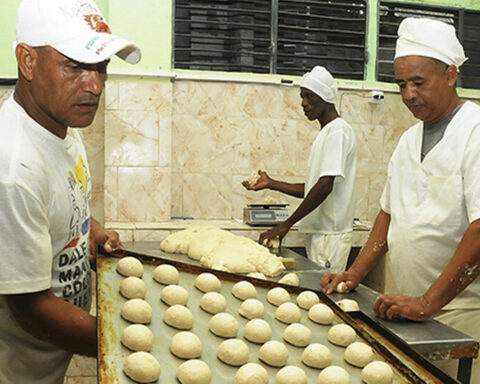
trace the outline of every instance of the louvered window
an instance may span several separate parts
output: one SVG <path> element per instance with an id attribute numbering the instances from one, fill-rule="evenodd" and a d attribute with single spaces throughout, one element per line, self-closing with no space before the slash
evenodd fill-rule
<path id="1" fill-rule="evenodd" d="M 199 0 L 175 0 L 175 24 L 174 67 L 184 69 L 301 75 L 317 64 L 326 66 L 335 77 L 364 80 L 365 63 L 366 0 L 321 0 L 313 1 L 277 0 L 238 0 L 234 1 L 220 0 L 213 1 Z"/>
<path id="2" fill-rule="evenodd" d="M 377 59 L 377 80 L 387 82 L 395 82 L 393 68 L 393 63 L 398 26 L 403 19 L 407 17 L 425 17 L 437 19 L 448 23 L 456 27 L 458 37 L 464 48 L 466 55 L 469 59 L 462 65 L 457 84 L 458 87 L 480 89 L 480 49 L 478 43 L 478 36 L 480 36 L 480 12 L 454 8 L 412 4 L 401 2 L 393 2 L 381 1 L 379 18 L 380 22 L 379 27 L 379 41 Z"/>

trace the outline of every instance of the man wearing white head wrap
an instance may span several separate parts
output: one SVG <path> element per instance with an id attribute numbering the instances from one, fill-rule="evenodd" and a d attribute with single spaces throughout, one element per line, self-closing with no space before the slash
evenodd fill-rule
<path id="1" fill-rule="evenodd" d="M 321 286 L 328 294 L 343 280 L 351 290 L 357 286 L 371 268 L 389 250 L 392 271 L 399 295 L 382 295 L 377 300 L 373 308 L 379 317 L 390 319 L 396 316 L 422 321 L 432 317 L 465 333 L 480 341 L 480 281 L 477 277 L 480 273 L 480 109 L 475 103 L 460 101 L 456 91 L 457 69 L 466 59 L 453 27 L 439 21 L 408 18 L 400 24 L 394 66 L 395 75 L 403 102 L 420 121 L 403 134 L 389 162 L 387 180 L 381 200 L 381 210 L 377 217 L 369 239 L 350 269 L 342 274 L 323 276 Z M 480 368 L 478 358 L 472 375 L 473 383 L 480 383 Z M 456 374 L 450 367 L 443 367 L 451 376 Z"/>
<path id="2" fill-rule="evenodd" d="M 271 179 L 264 171 L 259 170 L 260 179 L 252 186 L 246 181 L 242 183 L 246 188 L 252 190 L 271 189 L 304 199 L 292 215 L 283 223 L 260 235 L 259 243 L 264 243 L 277 238 L 281 240 L 295 223 L 301 220 L 300 228 L 306 235 L 306 247 L 308 258 L 329 271 L 341 271 L 345 270 L 351 246 L 355 196 L 356 153 L 357 151 L 353 129 L 337 114 L 334 102 L 337 92 L 337 85 L 331 74 L 323 67 L 317 66 L 305 74 L 300 85 L 300 93 L 304 113 L 310 121 L 319 120 L 320 130 L 311 148 L 305 183 L 292 184 Z"/>

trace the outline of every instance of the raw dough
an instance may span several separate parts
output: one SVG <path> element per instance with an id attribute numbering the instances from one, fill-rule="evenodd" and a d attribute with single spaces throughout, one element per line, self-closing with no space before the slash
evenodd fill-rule
<path id="1" fill-rule="evenodd" d="M 280 321 L 287 324 L 295 323 L 300 321 L 302 316 L 300 310 L 296 304 L 289 302 L 281 304 L 276 310 L 275 313 L 275 318 Z"/>
<path id="2" fill-rule="evenodd" d="M 251 172 L 249 177 L 247 181 L 249 185 L 249 186 L 253 186 L 257 183 L 260 178 L 259 172 L 254 170 L 254 171 Z"/>
<path id="3" fill-rule="evenodd" d="M 312 333 L 310 329 L 303 325 L 299 323 L 294 323 L 287 326 L 284 331 L 283 336 L 284 340 L 293 345 L 299 347 L 304 347 L 308 345 L 311 341 Z"/>
<path id="4" fill-rule="evenodd" d="M 271 339 L 272 335 L 272 331 L 271 327 L 265 320 L 261 319 L 252 319 L 245 325 L 244 330 L 244 335 L 245 339 L 255 343 L 262 344 L 266 342 Z"/>
<path id="5" fill-rule="evenodd" d="M 275 287 L 271 289 L 270 289 L 267 294 L 267 301 L 276 306 L 278 306 L 282 304 L 290 301 L 290 296 L 289 292 L 285 289 L 281 287 Z"/>
<path id="6" fill-rule="evenodd" d="M 285 366 L 276 373 L 275 380 L 275 384 L 307 384 L 307 377 L 304 371 L 300 367 L 294 366 Z"/>
<path id="7" fill-rule="evenodd" d="M 369 363 L 373 361 L 374 357 L 373 351 L 371 347 L 361 342 L 354 342 L 347 347 L 344 354 L 344 359 L 349 363 L 355 366 L 362 368 Z"/>
<path id="8" fill-rule="evenodd" d="M 373 361 L 364 367 L 361 372 L 361 376 L 363 381 L 368 384 L 389 384 L 393 382 L 393 378 L 394 374 L 392 369 L 387 363 L 380 361 Z"/>
<path id="9" fill-rule="evenodd" d="M 152 308 L 149 303 L 142 299 L 135 298 L 137 299 L 131 299 L 125 302 L 122 306 L 121 311 L 121 315 L 124 319 L 129 321 L 133 323 L 149 323 L 152 319 L 153 313 Z"/>
<path id="10" fill-rule="evenodd" d="M 263 318 L 264 312 L 264 306 L 262 302 L 256 299 L 247 299 L 240 305 L 239 312 L 242 316 L 250 320 L 250 319 L 257 318 Z"/>
<path id="11" fill-rule="evenodd" d="M 256 289 L 253 284 L 249 282 L 244 280 L 245 281 L 240 281 L 235 284 L 232 288 L 232 294 L 237 298 L 241 300 L 245 300 L 249 298 L 257 298 L 258 295 Z"/>
<path id="12" fill-rule="evenodd" d="M 279 281 L 279 283 L 295 286 L 299 286 L 299 277 L 296 273 L 292 272 L 293 273 L 289 273 L 282 277 Z"/>
<path id="13" fill-rule="evenodd" d="M 175 334 L 172 338 L 170 344 L 170 349 L 171 353 L 180 358 L 185 359 L 190 359 L 199 358 L 201 355 L 203 350 L 202 343 L 199 337 L 193 333 L 188 331 L 183 331 Z"/>
<path id="14" fill-rule="evenodd" d="M 359 311 L 359 307 L 358 303 L 354 300 L 350 299 L 343 299 L 335 303 L 344 311 L 347 312 L 355 311 Z"/>
<path id="15" fill-rule="evenodd" d="M 200 261 L 202 257 L 206 257 L 212 250 L 216 248 L 221 244 L 225 242 L 232 241 L 235 235 L 228 231 L 220 229 L 216 229 L 214 230 L 206 231 L 196 234 L 190 243 L 190 246 L 188 252 L 188 257 Z"/>
<path id="16" fill-rule="evenodd" d="M 214 230 L 217 229 L 213 226 L 193 226 L 183 230 L 177 231 L 171 234 L 164 239 L 160 244 L 160 249 L 166 252 L 171 253 L 182 253 L 187 254 L 191 243 L 195 237 L 203 232 Z"/>
<path id="17" fill-rule="evenodd" d="M 142 263 L 138 259 L 134 257 L 129 256 L 120 259 L 117 264 L 116 269 L 120 274 L 127 277 L 132 276 L 138 277 L 142 277 L 144 270 Z"/>
<path id="18" fill-rule="evenodd" d="M 300 308 L 302 308 L 308 310 L 314 305 L 319 303 L 320 301 L 318 296 L 315 292 L 311 291 L 302 291 L 297 297 L 297 302 Z"/>
<path id="19" fill-rule="evenodd" d="M 149 328 L 144 325 L 140 324 L 132 324 L 123 329 L 121 337 L 121 341 L 123 345 L 131 350 L 136 351 L 143 351 L 147 352 L 151 349 L 153 341 L 153 333 Z"/>
<path id="20" fill-rule="evenodd" d="M 120 292 L 125 298 L 129 299 L 138 298 L 143 299 L 146 294 L 146 286 L 143 280 L 137 277 L 131 276 L 122 280 L 120 284 Z"/>
<path id="21" fill-rule="evenodd" d="M 339 293 L 343 293 L 347 292 L 348 288 L 345 282 L 341 281 L 335 288 L 335 291 Z"/>
<path id="22" fill-rule="evenodd" d="M 209 326 L 210 331 L 216 335 L 221 337 L 228 338 L 236 337 L 239 329 L 239 324 L 237 320 L 231 314 L 224 312 L 215 315 L 210 319 Z"/>
<path id="23" fill-rule="evenodd" d="M 302 354 L 302 361 L 309 367 L 322 369 L 330 365 L 333 358 L 331 352 L 329 348 L 321 344 L 317 343 L 314 343 L 307 346 L 304 350 Z"/>
<path id="24" fill-rule="evenodd" d="M 176 370 L 176 376 L 180 383 L 185 384 L 210 384 L 212 380 L 212 375 L 211 371 L 209 367 L 204 361 L 197 359 L 192 359 L 182 363 Z"/>
<path id="25" fill-rule="evenodd" d="M 168 264 L 161 264 L 154 269 L 153 274 L 153 278 L 158 282 L 165 285 L 173 285 L 179 283 L 179 273 L 176 267 Z"/>
<path id="26" fill-rule="evenodd" d="M 356 333 L 354 329 L 350 326 L 346 324 L 338 324 L 331 327 L 328 332 L 328 340 L 334 344 L 345 347 L 349 345 L 355 341 L 356 337 Z"/>
<path id="27" fill-rule="evenodd" d="M 247 276 L 250 277 L 260 279 L 266 280 L 266 277 L 263 273 L 259 272 L 250 272 L 252 273 L 248 273 Z"/>
<path id="28" fill-rule="evenodd" d="M 269 381 L 268 374 L 265 368 L 258 364 L 254 363 L 247 363 L 240 368 L 237 372 L 234 379 L 234 384 L 268 384 Z"/>
<path id="29" fill-rule="evenodd" d="M 278 367 L 283 367 L 286 363 L 288 359 L 289 355 L 287 347 L 282 343 L 275 340 L 271 340 L 262 345 L 258 353 L 258 358 L 265 363 L 271 366 Z"/>
<path id="30" fill-rule="evenodd" d="M 161 366 L 157 359 L 148 352 L 140 351 L 131 354 L 127 357 L 124 363 L 123 370 L 127 376 L 136 382 L 141 383 L 150 383 L 156 381 L 160 377 L 161 373 Z"/>
<path id="31" fill-rule="evenodd" d="M 189 295 L 187 290 L 181 286 L 175 285 L 168 285 L 161 290 L 160 299 L 166 304 L 170 306 L 177 304 L 186 305 L 188 301 Z"/>
<path id="32" fill-rule="evenodd" d="M 319 324 L 328 325 L 332 323 L 334 318 L 334 313 L 332 309 L 325 304 L 320 303 L 314 305 L 309 309 L 308 316 L 311 320 Z"/>
<path id="33" fill-rule="evenodd" d="M 318 377 L 318 384 L 350 384 L 350 376 L 348 372 L 344 368 L 337 366 L 329 366 L 321 371 Z"/>
<path id="34" fill-rule="evenodd" d="M 194 319 L 192 312 L 186 307 L 182 305 L 176 304 L 166 310 L 163 315 L 163 321 L 167 324 L 175 328 L 185 330 L 191 329 L 193 327 Z"/>
<path id="35" fill-rule="evenodd" d="M 249 354 L 249 349 L 247 345 L 243 340 L 237 339 L 227 339 L 220 344 L 217 351 L 217 355 L 220 360 L 227 364 L 234 366 L 239 366 L 244 364 L 248 362 Z"/>
<path id="36" fill-rule="evenodd" d="M 220 292 L 221 288 L 221 283 L 217 276 L 211 273 L 202 273 L 196 277 L 194 284 L 200 291 L 205 292 L 214 292 L 212 291 Z"/>
<path id="37" fill-rule="evenodd" d="M 224 296 L 217 292 L 207 292 L 201 297 L 200 302 L 200 307 L 205 311 L 211 314 L 216 314 L 225 311 L 227 306 L 227 302 Z"/>

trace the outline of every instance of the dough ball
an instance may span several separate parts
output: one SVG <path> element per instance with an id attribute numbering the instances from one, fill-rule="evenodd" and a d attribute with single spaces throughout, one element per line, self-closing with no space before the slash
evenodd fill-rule
<path id="1" fill-rule="evenodd" d="M 193 359 L 186 361 L 179 366 L 176 371 L 176 376 L 180 383 L 185 384 L 210 384 L 212 380 L 212 375 L 211 371 L 209 367 L 204 361 L 196 359 Z"/>
<path id="2" fill-rule="evenodd" d="M 121 337 L 121 341 L 123 345 L 131 350 L 136 351 L 143 351 L 147 352 L 151 349 L 153 342 L 153 333 L 149 328 L 144 325 L 140 324 L 132 324 L 123 329 Z"/>
<path id="3" fill-rule="evenodd" d="M 244 330 L 244 335 L 245 339 L 255 343 L 262 344 L 266 342 L 271 339 L 272 335 L 272 331 L 271 327 L 265 320 L 261 319 L 252 319 L 245 325 Z"/>
<path id="4" fill-rule="evenodd" d="M 236 337 L 239 329 L 239 324 L 237 320 L 231 314 L 224 312 L 215 315 L 210 319 L 209 326 L 210 331 L 216 335 L 221 337 L 228 338 L 232 338 Z"/>
<path id="5" fill-rule="evenodd" d="M 254 186 L 260 178 L 258 171 L 252 171 L 247 181 L 250 186 Z"/>
<path id="6" fill-rule="evenodd" d="M 322 369 L 330 365 L 333 358 L 331 352 L 329 348 L 321 344 L 317 343 L 314 343 L 307 346 L 304 350 L 302 354 L 302 361 L 308 366 L 314 368 Z"/>
<path id="7" fill-rule="evenodd" d="M 247 363 L 240 368 L 237 372 L 234 379 L 234 384 L 269 384 L 269 379 L 268 374 L 265 368 L 258 364 L 254 363 Z"/>
<path id="8" fill-rule="evenodd" d="M 120 292 L 125 298 L 129 299 L 138 298 L 143 299 L 146 294 L 146 286 L 143 280 L 137 277 L 131 276 L 122 280 L 120 287 Z"/>
<path id="9" fill-rule="evenodd" d="M 202 343 L 199 337 L 193 333 L 187 331 L 183 331 L 175 334 L 172 338 L 170 344 L 170 349 L 171 353 L 180 358 L 185 359 L 190 359 L 199 358 L 201 355 L 203 350 Z"/>
<path id="10" fill-rule="evenodd" d="M 233 286 L 232 290 L 232 294 L 237 298 L 241 300 L 245 300 L 249 298 L 257 298 L 257 292 L 255 286 L 251 283 L 247 281 L 239 281 Z"/>
<path id="11" fill-rule="evenodd" d="M 278 306 L 282 304 L 290 301 L 290 296 L 289 292 L 285 289 L 281 287 L 276 287 L 271 289 L 270 289 L 267 294 L 267 301 L 272 304 L 276 306 Z"/>
<path id="12" fill-rule="evenodd" d="M 133 323 L 142 323 L 144 324 L 149 323 L 152 319 L 153 313 L 152 308 L 149 303 L 142 299 L 135 298 L 137 299 L 131 299 L 125 302 L 122 306 L 121 311 L 121 315 L 124 319 L 129 321 Z"/>
<path id="13" fill-rule="evenodd" d="M 328 332 L 328 340 L 334 344 L 345 347 L 349 345 L 355 341 L 356 337 L 356 333 L 354 329 L 350 326 L 346 324 L 338 324 L 331 327 Z"/>
<path id="14" fill-rule="evenodd" d="M 221 283 L 217 276 L 211 273 L 200 273 L 195 280 L 194 284 L 200 291 L 205 292 L 220 292 L 221 288 Z"/>
<path id="15" fill-rule="evenodd" d="M 135 257 L 127 256 L 129 257 L 124 257 L 119 260 L 117 264 L 116 269 L 120 274 L 127 277 L 131 276 L 138 277 L 142 277 L 144 272 L 143 264 Z"/>
<path id="16" fill-rule="evenodd" d="M 262 345 L 258 353 L 258 358 L 265 363 L 271 366 L 276 367 L 283 367 L 286 363 L 288 359 L 289 355 L 287 347 L 282 343 L 275 340 L 271 340 Z"/>
<path id="17" fill-rule="evenodd" d="M 217 351 L 217 355 L 220 360 L 225 363 L 234 366 L 239 366 L 244 364 L 248 362 L 249 354 L 249 349 L 247 345 L 243 340 L 237 339 L 227 339 L 220 344 Z"/>
<path id="18" fill-rule="evenodd" d="M 318 377 L 318 384 L 350 384 L 350 375 L 345 369 L 338 366 L 329 366 L 321 371 Z"/>
<path id="19" fill-rule="evenodd" d="M 250 319 L 257 318 L 263 318 L 264 312 L 264 306 L 262 302 L 257 299 L 247 299 L 240 305 L 239 312 L 242 316 L 250 320 Z"/>
<path id="20" fill-rule="evenodd" d="M 300 310 L 296 304 L 289 302 L 281 304 L 276 310 L 275 313 L 275 318 L 280 321 L 287 324 L 295 323 L 300 321 L 302 316 Z"/>
<path id="21" fill-rule="evenodd" d="M 153 278 L 158 282 L 165 285 L 176 285 L 179 281 L 179 273 L 176 267 L 168 264 L 161 264 L 155 268 L 153 274 Z"/>
<path id="22" fill-rule="evenodd" d="M 319 303 L 320 301 L 318 296 L 315 292 L 311 291 L 302 291 L 297 297 L 297 303 L 301 309 L 302 308 L 308 310 L 314 305 Z"/>
<path id="23" fill-rule="evenodd" d="M 324 325 L 328 325 L 332 323 L 334 318 L 334 313 L 332 309 L 325 304 L 320 303 L 314 305 L 309 309 L 308 316 L 313 322 Z"/>
<path id="24" fill-rule="evenodd" d="M 200 307 L 205 311 L 212 314 L 216 314 L 225 311 L 227 306 L 227 302 L 224 296 L 217 292 L 207 292 L 201 297 L 200 302 Z"/>
<path id="25" fill-rule="evenodd" d="M 163 315 L 163 321 L 167 324 L 175 328 L 184 330 L 191 329 L 194 322 L 194 318 L 192 312 L 186 307 L 182 305 L 176 304 L 166 310 Z"/>
<path id="26" fill-rule="evenodd" d="M 341 282 L 335 287 L 335 291 L 339 293 L 343 293 L 347 292 L 348 288 L 345 282 Z"/>
<path id="27" fill-rule="evenodd" d="M 175 285 L 168 285 L 161 290 L 161 294 L 160 299 L 166 304 L 170 306 L 177 304 L 182 305 L 186 305 L 189 299 L 189 295 L 187 290 L 181 286 Z"/>
<path id="28" fill-rule="evenodd" d="M 299 286 L 299 276 L 295 273 L 291 272 L 293 273 L 289 273 L 282 277 L 279 281 L 279 283 L 295 286 Z"/>
<path id="29" fill-rule="evenodd" d="M 345 312 L 358 311 L 359 311 L 359 307 L 358 303 L 354 300 L 350 299 L 343 299 L 335 303 Z"/>
<path id="30" fill-rule="evenodd" d="M 394 373 L 391 367 L 387 363 L 379 361 L 373 361 L 364 367 L 361 372 L 361 377 L 364 382 L 368 384 L 389 384 L 393 382 Z"/>
<path id="31" fill-rule="evenodd" d="M 294 366 L 285 366 L 276 373 L 275 380 L 275 384 L 307 384 L 307 377 L 304 371 L 300 367 Z"/>
<path id="32" fill-rule="evenodd" d="M 364 366 L 373 361 L 374 357 L 373 351 L 371 347 L 361 342 L 354 342 L 348 346 L 345 351 L 344 356 L 345 361 L 357 367 L 363 368 Z"/>
<path id="33" fill-rule="evenodd" d="M 126 375 L 136 382 L 141 383 L 150 383 L 156 381 L 160 377 L 161 373 L 161 366 L 157 359 L 148 352 L 140 351 L 131 354 L 127 357 L 124 363 L 123 370 Z"/>
<path id="34" fill-rule="evenodd" d="M 299 347 L 304 347 L 308 345 L 311 341 L 312 333 L 310 329 L 303 325 L 299 323 L 294 323 L 287 326 L 284 331 L 283 336 L 284 340 L 293 345 Z"/>
<path id="35" fill-rule="evenodd" d="M 265 274 L 264 274 L 260 272 L 252 272 L 247 274 L 248 277 L 252 277 L 254 278 L 266 280 L 266 278 Z"/>

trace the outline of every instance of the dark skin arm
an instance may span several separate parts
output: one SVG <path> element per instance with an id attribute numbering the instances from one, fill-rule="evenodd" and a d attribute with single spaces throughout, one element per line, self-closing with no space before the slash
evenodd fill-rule
<path id="1" fill-rule="evenodd" d="M 264 244 L 264 242 L 268 243 L 271 239 L 279 238 L 280 242 L 294 224 L 307 215 L 320 205 L 331 192 L 333 188 L 334 176 L 322 176 L 310 190 L 305 198 L 292 215 L 284 222 L 261 234 L 259 239 L 259 243 Z"/>
<path id="2" fill-rule="evenodd" d="M 384 256 L 388 249 L 387 240 L 387 235 L 390 222 L 390 215 L 382 210 L 378 214 L 368 239 L 366 243 L 352 265 L 347 271 L 338 273 L 328 273 L 323 275 L 321 279 L 320 284 L 322 291 L 328 294 L 332 293 L 337 285 L 341 282 L 345 282 L 347 290 L 347 292 L 357 287 L 358 285 L 375 265 L 380 258 Z"/>
<path id="3" fill-rule="evenodd" d="M 93 217 L 91 218 L 90 239 L 90 252 L 89 259 L 92 269 L 96 268 L 95 260 L 96 250 L 98 245 L 103 245 L 106 252 L 111 252 L 116 249 L 124 249 L 120 241 L 118 233 L 116 231 L 106 230 Z"/>
<path id="4" fill-rule="evenodd" d="M 289 195 L 294 197 L 303 198 L 304 196 L 304 183 L 289 183 L 275 180 L 269 177 L 267 173 L 259 169 L 258 173 L 260 177 L 256 183 L 251 186 L 247 179 L 241 183 L 246 189 L 256 191 L 264 189 L 269 189 L 278 191 Z"/>
<path id="5" fill-rule="evenodd" d="M 41 340 L 52 344 L 60 348 L 76 353 L 88 356 L 97 356 L 96 327 L 96 318 L 80 308 L 55 296 L 50 289 L 43 291 L 34 293 L 15 295 L 5 295 L 9 308 L 14 318 L 26 332 Z"/>
<path id="6" fill-rule="evenodd" d="M 416 321 L 423 321 L 427 319 L 447 304 L 458 295 L 473 281 L 477 278 L 480 273 L 480 220 L 476 220 L 468 227 L 451 260 L 445 269 L 430 287 L 426 293 L 419 297 L 411 297 L 400 295 L 383 295 L 378 298 L 374 305 L 374 309 L 377 316 L 390 320 L 397 316 Z"/>

